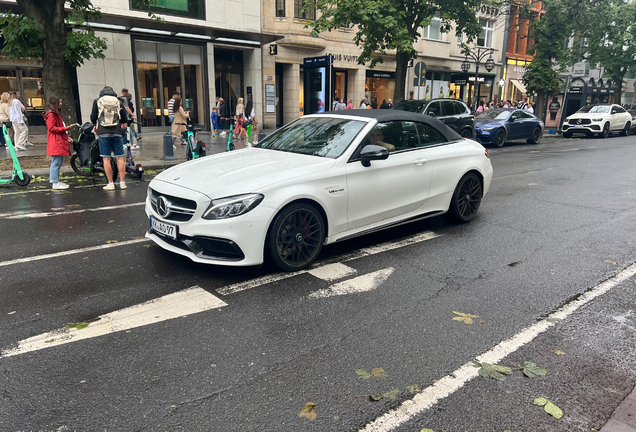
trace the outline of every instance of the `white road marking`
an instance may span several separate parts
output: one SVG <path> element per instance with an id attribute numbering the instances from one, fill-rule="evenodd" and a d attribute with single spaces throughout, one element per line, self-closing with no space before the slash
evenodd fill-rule
<path id="1" fill-rule="evenodd" d="M 81 253 L 88 252 L 133 244 L 150 241 L 146 238 L 142 238 L 140 239 L 136 239 L 94 246 L 78 249 L 70 250 L 54 253 L 23 258 L 0 262 L 0 267 L 46 259 Z"/>
<path id="2" fill-rule="evenodd" d="M 130 207 L 135 207 L 145 205 L 145 202 L 140 202 L 138 203 L 134 203 L 103 207 L 72 210 L 67 208 L 59 209 L 57 208 L 47 212 L 30 212 L 26 211 L 22 212 L 18 212 L 0 213 L 0 219 L 13 219 L 36 218 L 48 217 L 61 215 L 76 214 L 91 212 L 112 210 L 119 209 L 124 209 Z"/>
<path id="3" fill-rule="evenodd" d="M 334 263 L 315 268 L 308 271 L 308 273 L 316 277 L 324 280 L 329 282 L 338 280 L 346 277 L 351 276 L 358 272 L 354 269 L 341 263 Z"/>
<path id="4" fill-rule="evenodd" d="M 439 402 L 461 388 L 468 382 L 478 376 L 478 370 L 470 361 L 416 395 L 413 399 L 403 402 L 399 407 L 381 416 L 364 427 L 360 432 L 383 432 L 392 430 Z M 632 277 L 636 274 L 636 264 L 633 264 L 615 277 L 600 284 L 583 294 L 576 300 L 562 307 L 543 320 L 525 329 L 508 339 L 502 342 L 478 357 L 476 361 L 495 364 L 533 340 L 540 334 L 555 325 L 550 319 L 564 320 L 580 308 L 586 304 Z"/>
<path id="5" fill-rule="evenodd" d="M 343 281 L 333 285 L 326 289 L 322 289 L 313 293 L 308 296 L 310 298 L 323 298 L 364 292 L 368 292 L 374 290 L 384 283 L 389 276 L 394 272 L 395 268 L 391 267 L 386 269 L 381 270 Z"/>
<path id="6" fill-rule="evenodd" d="M 20 192 L 16 192 L 0 193 L 0 197 L 3 196 L 18 195 L 28 193 L 32 193 L 47 192 L 59 194 L 68 193 L 66 190 L 53 190 L 49 188 L 43 188 L 41 189 L 29 190 L 25 190 Z M 2 190 L 1 188 L 0 191 Z"/>
<path id="7" fill-rule="evenodd" d="M 316 264 L 308 269 L 296 272 L 272 274 L 246 281 L 233 284 L 216 290 L 217 293 L 225 296 L 271 283 L 287 279 L 292 277 L 310 272 L 324 266 L 337 262 L 348 262 L 360 258 L 392 250 L 414 244 L 440 237 L 442 235 L 431 231 L 427 231 L 408 238 L 400 240 L 387 242 L 373 247 L 365 248 L 346 254 L 334 257 Z"/>
<path id="8" fill-rule="evenodd" d="M 8 357 L 74 342 L 160 322 L 227 306 L 222 300 L 197 286 L 117 311 L 100 316 L 97 321 L 90 323 L 86 328 L 79 330 L 75 328 L 64 328 L 29 338 L 18 343 L 18 347 L 1 352 L 0 358 Z"/>

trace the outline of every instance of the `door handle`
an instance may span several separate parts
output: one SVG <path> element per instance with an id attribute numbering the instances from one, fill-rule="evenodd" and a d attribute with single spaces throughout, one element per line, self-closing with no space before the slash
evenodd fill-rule
<path id="1" fill-rule="evenodd" d="M 425 164 L 428 161 L 425 159 L 419 159 L 415 161 L 414 162 L 415 165 L 420 165 L 420 166 Z"/>

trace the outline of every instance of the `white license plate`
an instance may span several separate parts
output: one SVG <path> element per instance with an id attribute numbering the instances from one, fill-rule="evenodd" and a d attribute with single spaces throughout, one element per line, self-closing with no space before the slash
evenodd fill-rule
<path id="1" fill-rule="evenodd" d="M 159 221 L 151 217 L 150 218 L 150 223 L 153 230 L 157 233 L 175 239 L 177 238 L 177 233 L 178 227 L 174 225 Z"/>

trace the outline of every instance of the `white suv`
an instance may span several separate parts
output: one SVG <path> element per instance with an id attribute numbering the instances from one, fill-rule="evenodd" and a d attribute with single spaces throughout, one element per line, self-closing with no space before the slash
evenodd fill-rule
<path id="1" fill-rule="evenodd" d="M 589 105 L 582 108 L 574 114 L 565 119 L 562 127 L 563 137 L 569 138 L 575 133 L 581 133 L 585 134 L 589 137 L 596 134 L 604 138 L 608 137 L 612 133 L 619 133 L 624 136 L 629 135 L 631 127 L 632 117 L 624 108 L 616 104 L 601 104 L 591 106 Z"/>

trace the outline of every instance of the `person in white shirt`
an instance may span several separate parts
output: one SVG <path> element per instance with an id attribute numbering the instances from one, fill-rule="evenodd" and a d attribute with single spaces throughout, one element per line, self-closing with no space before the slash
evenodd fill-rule
<path id="1" fill-rule="evenodd" d="M 9 120 L 12 122 L 12 126 L 14 131 L 15 145 L 18 150 L 26 150 L 26 145 L 28 137 L 28 128 L 25 123 L 22 112 L 23 106 L 19 99 L 18 100 L 19 94 L 16 92 L 12 92 L 11 95 L 12 98 L 10 106 L 10 116 Z"/>
<path id="2" fill-rule="evenodd" d="M 366 100 L 364 99 L 362 99 L 360 103 L 360 109 L 366 109 L 366 102 L 365 104 Z"/>
<path id="3" fill-rule="evenodd" d="M 527 109 L 526 107 L 525 111 L 531 114 L 534 114 L 534 110 L 532 104 L 528 104 Z"/>

